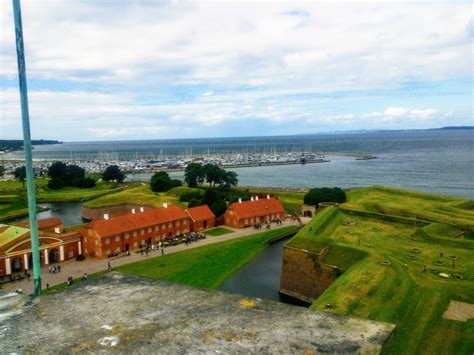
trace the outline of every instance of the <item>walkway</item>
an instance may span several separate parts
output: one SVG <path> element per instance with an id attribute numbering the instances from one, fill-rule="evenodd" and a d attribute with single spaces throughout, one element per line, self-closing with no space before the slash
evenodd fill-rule
<path id="1" fill-rule="evenodd" d="M 53 266 L 55 265 L 42 266 L 42 287 L 46 289 L 46 285 L 52 286 L 66 282 L 68 277 L 72 277 L 75 279 L 82 277 L 85 273 L 90 274 L 101 271 L 106 270 L 108 262 L 114 267 L 131 263 L 149 258 L 153 258 L 161 256 L 161 251 L 154 250 L 148 255 L 133 252 L 130 256 L 122 256 L 106 259 L 87 258 L 83 261 L 76 261 L 75 259 L 67 260 L 56 265 L 61 265 L 61 272 L 53 274 L 48 273 L 48 266 Z M 257 231 L 252 227 L 241 229 L 236 229 L 226 226 L 222 226 L 235 232 L 219 236 L 208 236 L 204 239 L 187 245 L 181 244 L 165 248 L 165 254 L 174 253 L 189 249 L 220 242 L 235 239 L 241 237 L 266 231 L 265 227 L 261 231 Z M 30 281 L 25 280 L 12 282 L 2 285 L 2 290 L 9 290 L 22 289 L 24 294 L 28 294 L 33 293 L 33 279 Z M 297 225 L 297 222 L 292 222 L 289 218 L 279 226 L 272 224 L 272 229 L 278 229 L 286 226 Z M 302 218 L 303 224 L 307 222 L 310 218 Z"/>

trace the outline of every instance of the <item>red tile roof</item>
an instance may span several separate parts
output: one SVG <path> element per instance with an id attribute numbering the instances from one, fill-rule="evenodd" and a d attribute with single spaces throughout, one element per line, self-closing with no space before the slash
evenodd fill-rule
<path id="1" fill-rule="evenodd" d="M 200 205 L 202 206 L 193 207 L 186 210 L 186 211 L 192 220 L 194 222 L 198 222 L 211 219 L 215 219 L 215 215 L 214 214 L 207 205 Z"/>
<path id="2" fill-rule="evenodd" d="M 130 214 L 114 217 L 107 220 L 100 220 L 91 222 L 87 227 L 93 228 L 99 236 L 110 236 L 143 228 L 146 228 L 155 225 L 174 221 L 186 218 L 188 217 L 184 210 L 177 206 L 170 206 L 166 208 L 155 208 L 146 210 L 143 212 L 137 212 L 134 214 Z"/>
<path id="3" fill-rule="evenodd" d="M 239 202 L 236 202 L 230 205 L 228 209 L 234 210 L 238 218 L 246 218 L 260 216 L 268 215 L 269 214 L 284 213 L 284 209 L 280 202 L 276 198 L 272 197 L 270 199 L 262 198 L 258 200 L 251 201 L 251 200 Z"/>
<path id="4" fill-rule="evenodd" d="M 54 227 L 61 225 L 62 225 L 62 221 L 61 221 L 60 217 L 50 217 L 52 218 L 41 219 L 37 220 L 37 223 L 38 229 L 42 229 Z M 20 227 L 29 228 L 30 226 L 29 220 L 26 220 L 13 224 Z"/>

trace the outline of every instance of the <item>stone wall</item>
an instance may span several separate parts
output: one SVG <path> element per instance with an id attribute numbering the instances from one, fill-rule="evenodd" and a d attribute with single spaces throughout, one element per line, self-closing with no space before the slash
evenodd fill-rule
<path id="1" fill-rule="evenodd" d="M 82 212 L 82 219 L 89 221 L 96 220 L 100 220 L 104 219 L 104 214 L 108 214 L 109 218 L 127 214 L 132 213 L 132 209 L 135 209 L 136 213 L 140 212 L 140 208 L 142 207 L 146 210 L 154 207 L 146 206 L 132 205 L 124 204 L 126 205 L 121 205 L 105 207 L 101 208 L 89 208 L 83 207 Z"/>
<path id="2" fill-rule="evenodd" d="M 311 253 L 305 250 L 288 247 L 284 247 L 281 278 L 280 281 L 280 292 L 308 303 L 313 303 L 316 298 L 320 295 L 335 281 L 342 271 L 336 267 L 327 265 L 321 263 L 322 259 L 329 249 L 325 248 L 320 254 Z"/>

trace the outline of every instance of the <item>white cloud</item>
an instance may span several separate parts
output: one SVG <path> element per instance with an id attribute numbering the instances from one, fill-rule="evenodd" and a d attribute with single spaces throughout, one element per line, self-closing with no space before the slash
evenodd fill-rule
<path id="1" fill-rule="evenodd" d="M 411 82 L 432 82 L 445 79 L 472 78 L 472 6 L 469 2 L 403 3 L 264 2 L 254 3 L 202 2 L 198 3 L 160 2 L 63 1 L 57 0 L 42 1 L 24 0 L 22 4 L 28 79 L 39 84 L 30 91 L 32 130 L 37 137 L 82 140 L 104 138 L 158 138 L 220 134 L 229 135 L 246 134 L 245 124 L 266 124 L 284 132 L 287 126 L 305 132 L 304 122 L 354 128 L 369 128 L 376 124 L 405 124 L 407 120 L 431 124 L 436 117 L 455 118 L 448 111 L 460 112 L 455 105 L 446 107 L 446 113 L 441 112 L 438 105 L 390 101 L 392 90 Z M 16 81 L 16 59 L 11 2 L 6 2 L 0 8 L 0 89 L 1 137 L 17 137 L 20 130 L 17 88 L 2 79 Z M 372 98 L 386 91 L 386 102 L 397 102 L 396 106 L 377 105 L 386 109 L 366 114 L 354 114 L 348 105 L 352 103 L 365 107 L 364 112 L 371 112 Z M 357 93 L 357 97 L 340 97 L 341 92 Z"/>

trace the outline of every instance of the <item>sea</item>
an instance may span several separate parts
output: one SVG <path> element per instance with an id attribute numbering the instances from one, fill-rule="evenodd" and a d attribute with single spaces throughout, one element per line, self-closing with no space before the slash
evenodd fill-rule
<path id="1" fill-rule="evenodd" d="M 329 134 L 315 134 L 288 136 L 230 138 L 147 140 L 142 141 L 74 142 L 55 145 L 36 146 L 33 154 L 35 158 L 62 160 L 93 159 L 111 160 L 156 159 L 163 156 L 221 154 L 231 153 L 314 152 L 322 153 L 329 162 L 280 166 L 272 166 L 231 169 L 237 172 L 240 185 L 266 187 L 303 188 L 334 186 L 345 188 L 375 185 L 384 185 L 467 198 L 474 198 L 474 130 L 429 130 L 381 131 Z M 346 156 L 347 153 L 358 153 L 377 156 L 376 160 L 356 160 L 354 156 Z M 132 180 L 149 180 L 151 174 L 139 174 L 128 177 Z M 170 174 L 178 178 L 183 176 L 182 171 Z"/>

